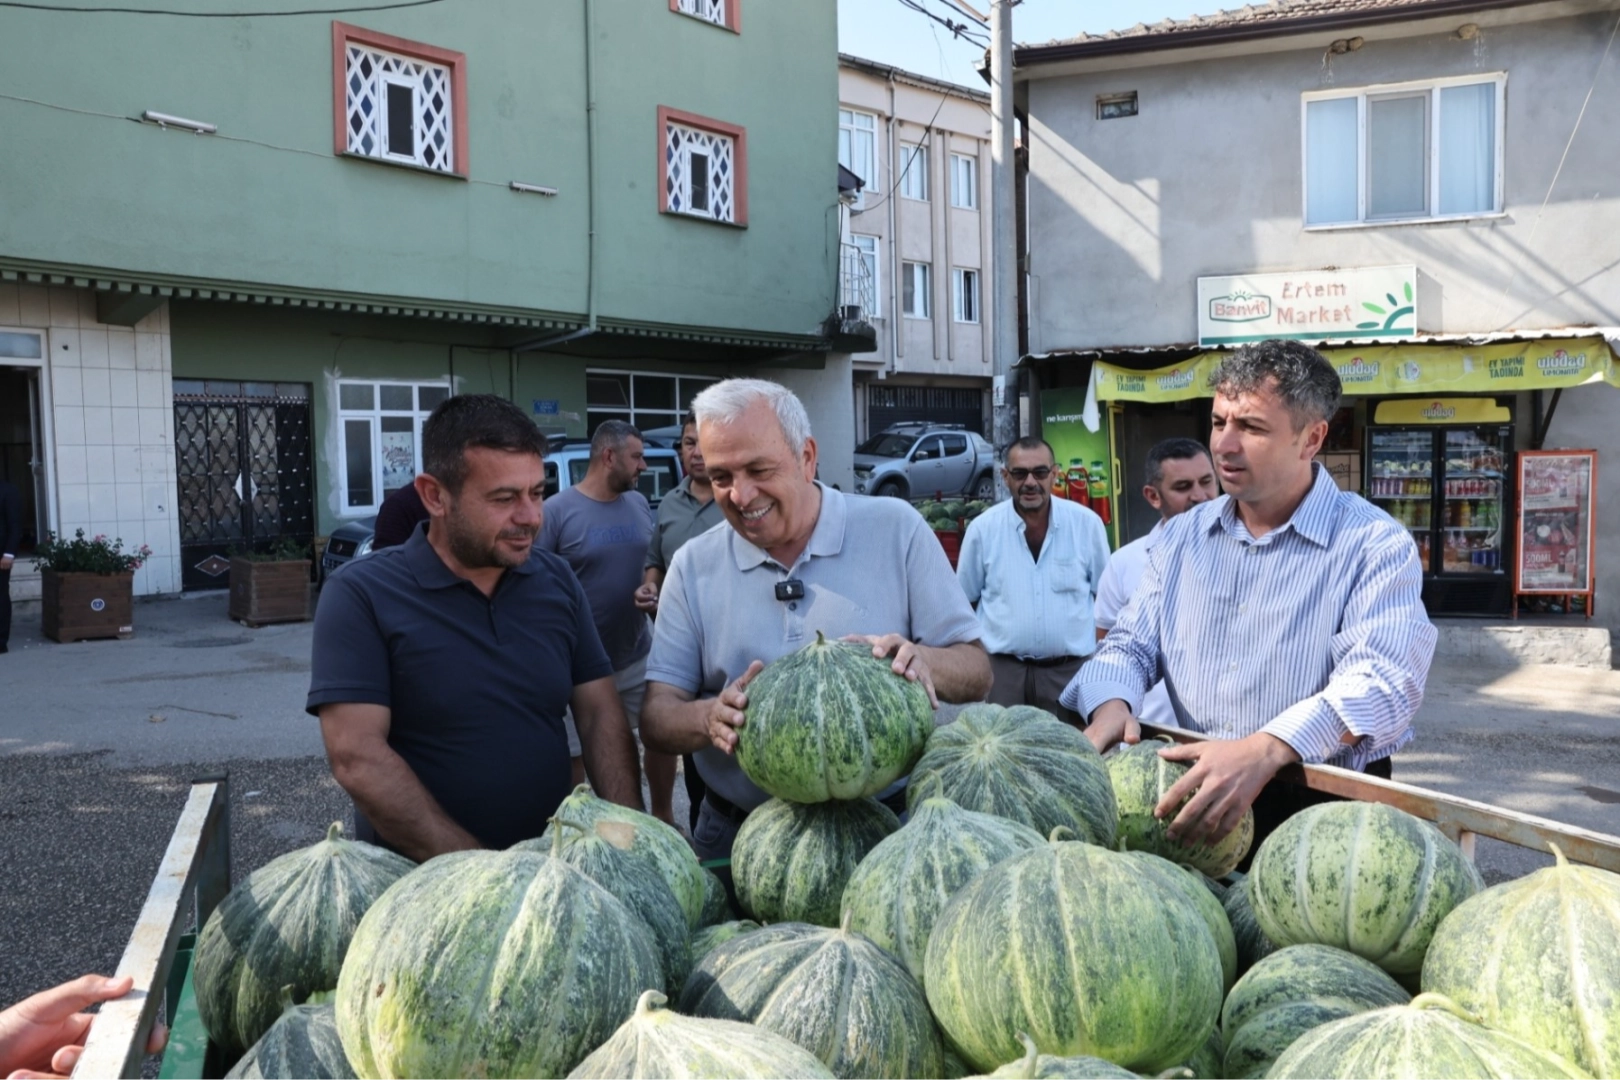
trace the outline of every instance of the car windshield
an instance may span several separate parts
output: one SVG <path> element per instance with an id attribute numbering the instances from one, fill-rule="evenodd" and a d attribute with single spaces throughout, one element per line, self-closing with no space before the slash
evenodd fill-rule
<path id="1" fill-rule="evenodd" d="M 882 433 L 872 437 L 857 447 L 856 453 L 889 458 L 902 458 L 909 452 L 915 440 L 915 436 L 891 433 Z"/>

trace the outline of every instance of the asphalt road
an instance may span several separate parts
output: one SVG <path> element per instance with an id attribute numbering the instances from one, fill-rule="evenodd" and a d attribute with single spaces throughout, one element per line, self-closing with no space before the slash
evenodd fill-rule
<path id="1" fill-rule="evenodd" d="M 308 624 L 248 630 L 225 619 L 223 596 L 139 603 L 133 640 L 59 646 L 39 640 L 37 616 L 21 613 L 9 653 L 0 663 L 0 881 L 0 1004 L 88 971 L 114 970 L 194 776 L 226 768 L 230 770 L 233 860 L 236 879 L 276 855 L 319 840 L 332 820 L 350 821 L 349 802 L 327 773 L 316 723 L 301 711 L 308 679 Z M 1620 673 L 1549 667 L 1509 669 L 1436 666 L 1417 725 L 1419 740 L 1395 759 L 1397 779 L 1603 831 L 1620 833 Z M 1477 860 L 1488 881 L 1517 876 L 1549 861 L 1540 854 L 1482 840 Z"/>

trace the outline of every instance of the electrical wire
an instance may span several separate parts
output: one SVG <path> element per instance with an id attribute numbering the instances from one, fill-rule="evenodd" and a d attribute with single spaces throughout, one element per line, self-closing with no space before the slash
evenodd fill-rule
<path id="1" fill-rule="evenodd" d="M 966 22 L 959 22 L 939 15 L 927 9 L 921 0 L 897 0 L 904 6 L 923 15 L 949 30 L 956 37 L 985 49 L 989 46 L 988 32 Z"/>
<path id="2" fill-rule="evenodd" d="M 167 9 L 123 7 L 67 6 L 23 0 L 0 0 L 0 7 L 56 13 L 89 14 L 106 14 L 110 13 L 198 18 L 266 18 L 313 15 L 336 15 L 419 7 L 444 2 L 444 0 L 405 0 L 368 6 L 362 6 L 272 11 L 187 11 Z"/>
<path id="3" fill-rule="evenodd" d="M 896 169 L 897 175 L 895 182 L 882 197 L 863 205 L 858 212 L 863 213 L 879 208 L 892 198 L 904 179 L 915 158 L 906 159 L 903 150 L 901 157 L 905 160 L 904 166 Z M 921 140 L 915 145 L 924 146 L 933 133 L 935 124 L 944 104 L 951 94 L 947 92 L 941 95 L 941 99 L 925 129 Z"/>

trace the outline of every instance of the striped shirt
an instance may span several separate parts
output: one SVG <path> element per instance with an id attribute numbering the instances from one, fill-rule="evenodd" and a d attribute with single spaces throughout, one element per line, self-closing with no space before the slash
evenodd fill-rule
<path id="1" fill-rule="evenodd" d="M 1437 637 L 1421 603 L 1422 568 L 1408 530 L 1355 494 L 1340 491 L 1325 470 L 1313 465 L 1314 484 L 1288 523 L 1255 540 L 1225 496 L 1171 519 L 1154 549 L 1137 593 L 1101 646 L 1061 696 L 1064 704 L 1088 716 L 1107 700 L 1122 699 L 1136 713 L 1149 686 L 1163 677 L 1181 726 L 1221 738 L 1240 738 L 1262 730 L 1289 744 L 1306 763 L 1324 762 L 1355 769 L 1388 756 L 1412 739 L 1411 720 L 1420 704 Z M 1346 733 L 1362 740 L 1355 746 L 1342 745 Z"/>

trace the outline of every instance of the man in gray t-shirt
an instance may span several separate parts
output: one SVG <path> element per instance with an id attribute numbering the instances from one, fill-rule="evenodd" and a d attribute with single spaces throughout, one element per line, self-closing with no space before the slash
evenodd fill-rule
<path id="1" fill-rule="evenodd" d="M 677 551 L 660 595 L 653 649 L 648 664 L 643 736 L 648 745 L 672 752 L 693 752 L 708 789 L 692 838 L 703 859 L 726 857 L 740 821 L 767 796 L 741 772 L 732 753 L 745 716 L 748 684 L 766 664 L 815 640 L 818 631 L 830 638 L 857 638 L 889 661 L 895 677 L 919 682 L 935 701 L 980 701 L 991 685 L 989 661 L 979 642 L 979 624 L 939 544 L 918 513 L 902 500 L 845 495 L 814 480 L 817 451 L 802 404 L 784 386 L 759 380 L 728 380 L 704 391 L 693 401 L 701 446 L 715 494 L 729 527 L 708 530 Z"/>
<path id="2" fill-rule="evenodd" d="M 646 658 L 652 644 L 648 617 L 636 606 L 635 593 L 641 583 L 648 547 L 655 528 L 655 518 L 645 498 L 636 489 L 638 476 L 647 468 L 643 441 L 635 427 L 623 421 L 606 421 L 594 432 L 587 474 L 577 483 L 544 502 L 544 523 L 535 547 L 561 556 L 573 570 L 586 595 L 598 633 L 615 673 L 615 684 L 632 728 L 638 727 L 645 682 Z M 645 765 L 655 816 L 673 823 L 672 798 L 675 766 L 674 757 L 648 750 Z M 576 783 L 584 778 L 577 735 L 570 722 L 568 730 Z"/>

